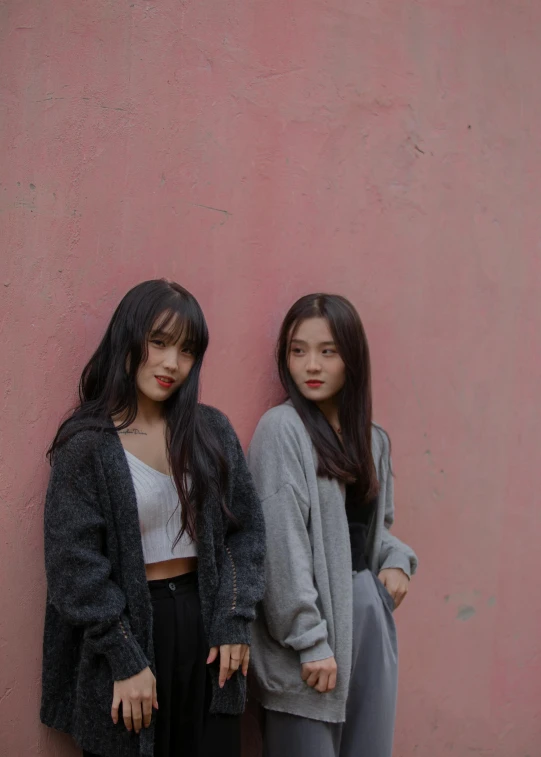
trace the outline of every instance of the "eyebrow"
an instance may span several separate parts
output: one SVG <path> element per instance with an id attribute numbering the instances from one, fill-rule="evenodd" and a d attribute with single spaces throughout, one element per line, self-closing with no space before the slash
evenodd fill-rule
<path id="1" fill-rule="evenodd" d="M 325 341 L 318 344 L 320 345 L 317 346 L 329 346 L 337 344 L 333 341 Z M 307 344 L 308 343 L 303 340 L 292 338 L 291 343 Z"/>

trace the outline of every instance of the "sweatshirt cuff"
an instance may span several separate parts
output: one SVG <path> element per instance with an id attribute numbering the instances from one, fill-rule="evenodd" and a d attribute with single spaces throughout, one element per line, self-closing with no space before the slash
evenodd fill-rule
<path id="1" fill-rule="evenodd" d="M 387 557 L 379 569 L 380 572 L 386 569 L 401 569 L 410 579 L 412 574 L 412 567 L 409 558 L 402 552 L 398 550 L 393 550 Z"/>
<path id="2" fill-rule="evenodd" d="M 333 653 L 327 641 L 321 641 L 310 647 L 299 652 L 301 664 L 317 661 L 333 657 Z"/>

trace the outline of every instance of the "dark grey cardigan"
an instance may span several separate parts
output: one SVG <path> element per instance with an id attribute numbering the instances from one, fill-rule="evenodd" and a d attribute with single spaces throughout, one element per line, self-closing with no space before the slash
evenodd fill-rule
<path id="1" fill-rule="evenodd" d="M 80 430 L 55 452 L 45 507 L 45 556 L 48 590 L 44 635 L 41 720 L 44 724 L 71 734 L 83 749 L 108 757 L 153 757 L 153 726 L 142 731 L 140 737 L 127 731 L 122 720 L 115 727 L 110 716 L 114 680 L 128 679 L 149 665 L 154 670 L 151 603 L 146 579 L 135 494 L 127 461 L 119 437 L 114 431 Z M 198 405 L 208 424 L 222 446 L 229 465 L 229 487 L 226 503 L 243 527 L 239 531 L 229 526 L 216 497 L 209 496 L 199 517 L 198 576 L 202 615 L 209 646 L 231 643 L 250 643 L 250 622 L 255 618 L 255 606 L 264 593 L 264 520 L 239 441 L 227 418 L 214 408 Z M 211 713 L 241 714 L 245 701 L 245 678 L 238 672 L 220 690 L 214 668 Z"/>

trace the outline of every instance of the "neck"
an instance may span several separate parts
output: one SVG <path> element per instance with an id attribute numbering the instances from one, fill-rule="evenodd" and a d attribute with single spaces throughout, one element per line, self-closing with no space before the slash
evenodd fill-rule
<path id="1" fill-rule="evenodd" d="M 337 400 L 333 397 L 316 404 L 325 416 L 327 420 L 334 430 L 336 431 L 340 430 L 339 411 Z"/>
<path id="2" fill-rule="evenodd" d="M 163 409 L 164 409 L 163 403 L 153 401 L 138 391 L 138 400 L 137 415 L 133 425 L 137 423 L 148 426 L 151 426 L 162 422 L 164 417 Z"/>

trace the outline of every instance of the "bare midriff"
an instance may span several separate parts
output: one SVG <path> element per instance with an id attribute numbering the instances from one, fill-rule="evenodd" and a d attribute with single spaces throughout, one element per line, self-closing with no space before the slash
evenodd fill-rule
<path id="1" fill-rule="evenodd" d="M 198 562 L 197 557 L 188 557 L 186 558 L 177 558 L 170 560 L 154 563 L 150 563 L 145 566 L 147 579 L 148 581 L 168 579 L 191 572 L 196 571 Z"/>

